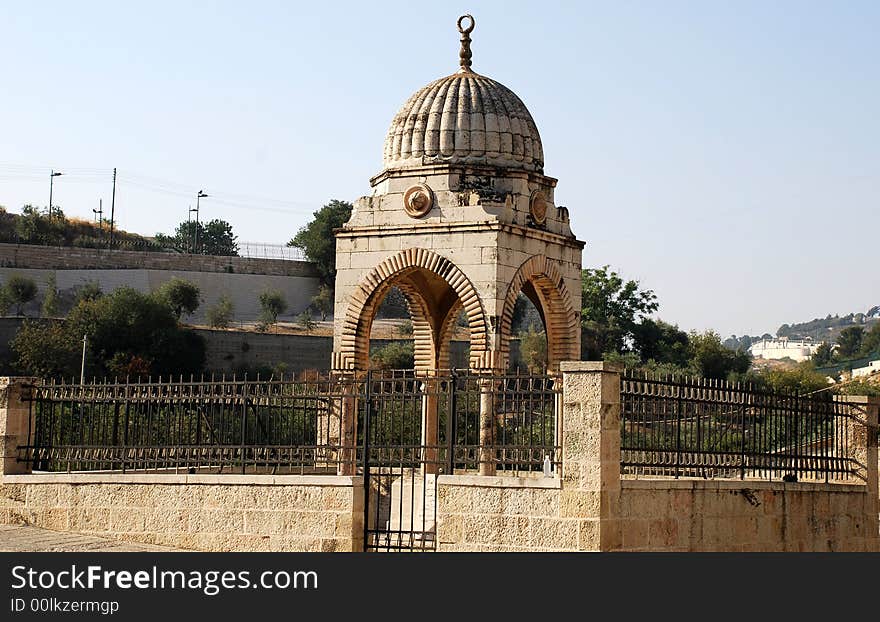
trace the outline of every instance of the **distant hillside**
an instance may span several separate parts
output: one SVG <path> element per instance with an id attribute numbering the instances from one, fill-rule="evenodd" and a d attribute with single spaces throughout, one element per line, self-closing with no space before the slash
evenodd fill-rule
<path id="1" fill-rule="evenodd" d="M 880 320 L 880 305 L 872 307 L 867 312 L 850 313 L 844 316 L 834 315 L 829 315 L 824 318 L 818 318 L 805 322 L 781 325 L 776 332 L 775 337 L 786 337 L 793 340 L 810 339 L 816 342 L 836 343 L 841 331 L 851 326 L 863 326 L 867 332 Z M 764 334 L 752 336 L 747 335 L 739 336 L 733 335 L 724 341 L 724 345 L 731 349 L 747 349 L 754 342 L 773 337 L 769 332 Z"/>
<path id="2" fill-rule="evenodd" d="M 816 341 L 827 341 L 834 344 L 841 330 L 853 326 L 863 326 L 868 330 L 878 319 L 878 311 L 880 307 L 872 307 L 867 313 L 851 313 L 845 316 L 829 315 L 825 318 L 817 318 L 807 322 L 791 324 L 782 324 L 775 334 L 779 337 L 788 337 L 794 339 L 801 339 L 810 338 Z"/>
<path id="3" fill-rule="evenodd" d="M 86 248 L 107 248 L 109 241 L 109 223 L 105 222 L 100 224 L 74 218 L 68 218 L 59 212 L 51 217 L 34 207 L 25 206 L 21 214 L 9 213 L 0 206 L 0 242 L 52 246 L 72 246 Z M 165 249 L 153 240 L 143 236 L 117 229 L 114 232 L 115 247 L 130 250 L 161 251 Z"/>

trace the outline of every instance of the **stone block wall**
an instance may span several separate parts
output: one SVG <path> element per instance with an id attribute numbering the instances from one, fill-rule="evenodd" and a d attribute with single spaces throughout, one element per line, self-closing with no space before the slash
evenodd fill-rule
<path id="1" fill-rule="evenodd" d="M 437 547 L 439 551 L 547 551 L 576 550 L 593 545 L 591 538 L 581 543 L 581 521 L 561 512 L 562 495 L 560 479 L 554 478 L 521 478 L 454 475 L 438 477 L 438 502 Z"/>
<path id="2" fill-rule="evenodd" d="M 57 270 L 113 270 L 128 269 L 165 270 L 306 277 L 313 278 L 319 276 L 314 266 L 310 262 L 225 256 L 193 255 L 188 254 L 46 246 L 22 244 L 0 243 L 0 266 L 8 268 Z"/>
<path id="3" fill-rule="evenodd" d="M 233 320 L 239 322 L 254 322 L 260 315 L 259 294 L 268 289 L 280 290 L 288 305 L 287 310 L 278 317 L 284 321 L 291 321 L 309 306 L 320 285 L 317 277 L 196 271 L 148 269 L 44 269 L 0 267 L 0 284 L 4 283 L 15 274 L 32 279 L 37 286 L 38 292 L 34 300 L 23 307 L 23 314 L 32 317 L 39 316 L 48 281 L 54 276 L 60 305 L 59 313 L 63 315 L 71 308 L 78 290 L 87 283 L 93 282 L 98 284 L 103 292 L 110 292 L 124 285 L 146 294 L 154 291 L 174 277 L 192 282 L 200 289 L 201 304 L 194 314 L 184 317 L 183 321 L 195 324 L 206 323 L 206 312 L 224 296 L 233 302 Z"/>
<path id="4" fill-rule="evenodd" d="M 115 474 L 58 474 L 6 475 L 0 482 L 0 524 L 26 524 L 59 531 L 69 531 L 134 542 L 140 542 L 202 551 L 357 551 L 363 548 L 363 483 L 360 477 L 325 476 L 167 475 Z"/>
<path id="5" fill-rule="evenodd" d="M 864 485 L 708 480 L 658 480 L 622 480 L 620 526 L 621 544 L 613 550 L 643 551 L 879 551 L 877 514 L 871 512 L 872 498 Z"/>
<path id="6" fill-rule="evenodd" d="M 563 363 L 562 472 L 526 478 L 444 474 L 437 478 L 437 542 L 439 551 L 880 551 L 878 518 L 877 439 L 878 400 L 859 398 L 868 434 L 856 435 L 856 450 L 866 468 L 865 484 L 759 481 L 755 480 L 623 479 L 620 475 L 620 410 L 617 372 L 606 363 Z M 119 473 L 29 474 L 29 464 L 16 461 L 16 446 L 26 444 L 30 413 L 22 397 L 32 379 L 0 379 L 0 437 L 4 453 L 0 471 L 0 523 L 22 523 L 134 541 L 201 550 L 351 551 L 363 548 L 364 489 L 361 477 L 324 475 L 317 476 L 128 474 Z"/>

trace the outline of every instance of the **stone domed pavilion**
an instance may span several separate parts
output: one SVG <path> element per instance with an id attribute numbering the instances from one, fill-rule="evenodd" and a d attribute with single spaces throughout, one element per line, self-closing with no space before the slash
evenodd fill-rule
<path id="1" fill-rule="evenodd" d="M 571 234 L 568 209 L 554 204 L 555 179 L 544 175 L 544 154 L 537 126 L 522 100 L 509 88 L 472 70 L 471 37 L 475 21 L 468 14 L 458 20 L 461 43 L 459 70 L 416 91 L 394 116 L 385 141 L 382 171 L 371 179 L 372 193 L 358 200 L 351 218 L 337 234 L 337 264 L 333 369 L 362 370 L 369 368 L 369 334 L 377 309 L 391 287 L 397 286 L 407 299 L 412 317 L 416 369 L 426 371 L 450 368 L 449 343 L 456 320 L 464 309 L 470 336 L 469 367 L 478 372 L 495 372 L 507 370 L 513 310 L 519 292 L 529 297 L 543 318 L 548 340 L 548 365 L 554 370 L 562 360 L 580 359 L 581 252 L 584 244 Z"/>

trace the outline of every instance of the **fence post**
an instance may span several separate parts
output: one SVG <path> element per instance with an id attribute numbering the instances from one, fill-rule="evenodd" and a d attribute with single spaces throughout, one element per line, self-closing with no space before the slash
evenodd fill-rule
<path id="1" fill-rule="evenodd" d="M 563 469 L 561 507 L 563 517 L 579 518 L 578 549 L 583 550 L 613 550 L 622 547 L 620 525 L 620 466 L 621 456 L 620 375 L 623 370 L 621 366 L 604 362 L 570 361 L 560 363 L 563 385 L 562 436 L 561 440 Z"/>
<path id="2" fill-rule="evenodd" d="M 496 381 L 490 374 L 479 379 L 480 394 L 479 427 L 479 474 L 485 476 L 492 476 L 496 475 L 495 430 L 495 417 L 494 406 Z"/>
<path id="3" fill-rule="evenodd" d="M 878 413 L 880 413 L 880 398 L 863 396 L 836 396 L 836 400 L 854 407 L 858 422 L 848 419 L 845 427 L 850 429 L 847 434 L 849 444 L 847 457 L 853 459 L 857 464 L 865 465 L 865 478 L 871 505 L 869 512 L 872 519 L 876 520 L 880 511 L 880 490 L 878 480 Z M 873 528 L 869 527 L 869 533 L 877 534 L 877 525 L 874 523 Z"/>
<path id="4" fill-rule="evenodd" d="M 448 386 L 449 393 L 448 402 L 446 428 L 447 452 L 447 461 L 446 472 L 449 476 L 454 474 L 455 461 L 454 457 L 456 430 L 456 419 L 457 401 L 456 397 L 457 381 L 457 376 L 454 368 L 450 374 Z"/>
<path id="5" fill-rule="evenodd" d="M 27 399 L 38 379 L 29 377 L 0 377 L 0 447 L 2 447 L 2 463 L 0 463 L 0 475 L 25 474 L 32 472 L 33 461 L 27 456 L 22 456 L 23 460 L 19 461 L 19 446 L 28 446 L 35 432 L 34 427 L 33 412 Z"/>
<path id="6" fill-rule="evenodd" d="M 421 429 L 422 463 L 422 475 L 436 475 L 440 469 L 439 454 L 439 392 L 440 382 L 437 372 L 427 372 L 421 383 L 422 395 Z"/>

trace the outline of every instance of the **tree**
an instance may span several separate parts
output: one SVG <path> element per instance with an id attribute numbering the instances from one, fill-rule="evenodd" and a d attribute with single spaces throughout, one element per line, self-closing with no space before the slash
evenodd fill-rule
<path id="1" fill-rule="evenodd" d="M 722 380 L 726 380 L 730 375 L 745 374 L 751 366 L 751 356 L 746 352 L 739 351 L 735 352 L 724 347 L 718 334 L 713 331 L 708 331 L 704 333 L 691 332 L 689 336 L 690 364 L 692 372 L 702 377 Z"/>
<path id="2" fill-rule="evenodd" d="M 413 325 L 411 320 L 408 319 L 403 321 L 398 325 L 397 330 L 398 334 L 402 337 L 412 337 L 414 332 Z"/>
<path id="3" fill-rule="evenodd" d="M 841 331 L 838 337 L 838 353 L 841 358 L 851 358 L 857 355 L 861 349 L 864 332 L 864 328 L 860 326 L 852 326 Z"/>
<path id="4" fill-rule="evenodd" d="M 159 233 L 155 236 L 156 242 L 165 247 L 181 252 L 196 254 L 230 256 L 238 256 L 237 236 L 234 235 L 232 227 L 227 221 L 216 219 L 206 223 L 197 222 L 193 220 L 183 221 L 176 227 L 174 235 L 170 236 Z"/>
<path id="5" fill-rule="evenodd" d="M 626 281 L 613 271 L 609 272 L 608 265 L 598 269 L 583 269 L 582 274 L 582 308 L 581 313 L 582 335 L 582 354 L 585 359 L 600 359 L 605 352 L 624 352 L 628 341 L 632 338 L 635 325 L 649 314 L 657 310 L 659 306 L 653 291 L 640 289 L 638 281 L 630 280 Z"/>
<path id="6" fill-rule="evenodd" d="M 232 301 L 227 295 L 222 295 L 218 300 L 216 304 L 210 307 L 206 311 L 206 319 L 209 325 L 213 328 L 228 328 L 230 325 L 234 316 L 234 306 Z"/>
<path id="7" fill-rule="evenodd" d="M 23 306 L 34 299 L 37 293 L 37 288 L 36 284 L 32 279 L 18 275 L 13 275 L 6 284 L 5 288 L 12 303 L 16 305 L 17 311 L 17 315 L 22 315 Z"/>
<path id="8" fill-rule="evenodd" d="M 311 304 L 320 315 L 322 322 L 326 320 L 328 314 L 332 313 L 334 301 L 333 290 L 327 285 L 322 284 L 319 289 L 317 294 L 311 299 Z"/>
<path id="9" fill-rule="evenodd" d="M 74 304 L 75 305 L 84 300 L 88 301 L 96 299 L 103 295 L 103 293 L 99 283 L 94 281 L 90 281 L 80 285 L 77 289 Z"/>
<path id="10" fill-rule="evenodd" d="M 861 354 L 864 356 L 868 356 L 880 352 L 880 322 L 876 322 L 871 329 L 863 335 L 861 347 Z"/>
<path id="11" fill-rule="evenodd" d="M 226 220 L 214 219 L 207 223 L 199 239 L 199 252 L 206 255 L 229 256 L 238 256 L 238 251 L 237 236 L 234 235 L 232 227 Z"/>
<path id="12" fill-rule="evenodd" d="M 633 348 L 639 355 L 642 362 L 668 363 L 683 367 L 687 365 L 690 358 L 690 341 L 687 333 L 675 326 L 659 320 L 655 321 L 647 318 L 633 327 Z"/>
<path id="13" fill-rule="evenodd" d="M 56 279 L 54 273 L 48 276 L 41 309 L 41 315 L 44 317 L 53 317 L 57 315 L 59 306 L 58 295 L 56 284 Z"/>
<path id="14" fill-rule="evenodd" d="M 540 331 L 536 329 L 535 325 L 530 325 L 526 331 L 520 333 L 520 356 L 531 374 L 545 371 L 547 363 L 547 342 L 546 335 L 543 330 Z"/>
<path id="15" fill-rule="evenodd" d="M 82 336 L 75 342 L 63 322 L 47 320 L 26 320 L 22 325 L 10 343 L 10 348 L 16 357 L 15 364 L 18 369 L 27 374 L 47 378 L 74 375 L 80 360 L 78 354 L 81 350 Z"/>
<path id="16" fill-rule="evenodd" d="M 376 349 L 371 356 L 372 367 L 380 369 L 411 369 L 415 366 L 414 359 L 414 345 L 412 341 L 394 341 Z"/>
<path id="17" fill-rule="evenodd" d="M 155 295 L 156 299 L 166 304 L 172 310 L 178 322 L 183 315 L 191 315 L 199 307 L 201 300 L 200 289 L 194 283 L 175 277 L 164 283 L 156 290 Z"/>
<path id="18" fill-rule="evenodd" d="M 401 290 L 397 286 L 392 286 L 388 291 L 380 304 L 376 314 L 376 318 L 387 319 L 402 319 L 410 317 L 410 313 L 407 299 Z"/>
<path id="19" fill-rule="evenodd" d="M 120 287 L 108 295 L 88 300 L 80 300 L 63 322 L 45 323 L 26 322 L 13 341 L 13 351 L 17 357 L 17 365 L 23 372 L 44 375 L 79 375 L 83 334 L 88 338 L 88 355 L 87 366 L 93 375 L 133 373 L 148 375 L 190 374 L 200 372 L 205 359 L 205 342 L 196 332 L 180 328 L 171 308 L 163 301 L 128 287 Z"/>
<path id="20" fill-rule="evenodd" d="M 312 318 L 310 311 L 307 309 L 300 313 L 297 317 L 297 321 L 300 327 L 301 327 L 307 332 L 309 332 L 315 328 L 316 324 Z"/>
<path id="21" fill-rule="evenodd" d="M 261 314 L 260 319 L 263 327 L 276 324 L 278 315 L 284 312 L 287 308 L 287 303 L 281 291 L 268 289 L 260 294 L 259 299 L 261 310 Z"/>
<path id="22" fill-rule="evenodd" d="M 775 392 L 790 392 L 808 393 L 828 387 L 829 383 L 825 375 L 814 370 L 808 365 L 801 364 L 791 370 L 767 369 L 757 375 L 759 382 L 769 389 Z"/>
<path id="23" fill-rule="evenodd" d="M 16 225 L 16 232 L 20 241 L 27 244 L 58 245 L 63 245 L 65 241 L 66 220 L 59 209 L 57 215 L 50 218 L 47 214 L 43 214 L 39 208 L 29 204 L 23 206 L 21 215 L 18 219 Z"/>
<path id="24" fill-rule="evenodd" d="M 812 363 L 816 367 L 828 366 L 832 361 L 834 354 L 832 346 L 826 342 L 822 342 L 817 348 L 811 358 Z"/>
<path id="25" fill-rule="evenodd" d="M 353 207 L 351 203 L 334 199 L 314 213 L 314 217 L 312 221 L 300 229 L 292 239 L 288 242 L 288 246 L 299 248 L 303 250 L 307 259 L 315 264 L 320 277 L 324 284 L 332 287 L 335 279 L 336 271 L 335 267 L 336 249 L 334 230 L 340 228 L 347 222 L 351 215 Z"/>

